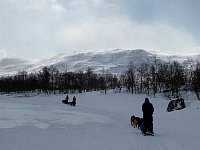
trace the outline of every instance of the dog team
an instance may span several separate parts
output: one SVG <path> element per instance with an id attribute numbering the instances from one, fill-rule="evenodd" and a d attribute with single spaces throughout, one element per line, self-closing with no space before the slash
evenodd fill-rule
<path id="1" fill-rule="evenodd" d="M 145 98 L 145 102 L 142 105 L 143 118 L 140 118 L 133 115 L 132 117 L 131 115 L 131 126 L 134 126 L 132 127 L 137 128 L 141 130 L 144 135 L 154 135 L 153 128 L 153 116 L 154 108 L 152 104 L 152 102 L 151 104 L 148 98 Z"/>
<path id="2" fill-rule="evenodd" d="M 72 106 L 75 106 L 76 104 L 76 97 L 74 95 L 72 100 L 73 101 L 69 102 L 69 96 L 67 95 L 65 99 L 66 100 L 62 100 L 62 103 Z"/>

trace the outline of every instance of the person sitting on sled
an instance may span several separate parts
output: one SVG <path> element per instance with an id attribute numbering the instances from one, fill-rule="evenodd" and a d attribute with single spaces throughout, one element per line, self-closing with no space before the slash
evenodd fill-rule
<path id="1" fill-rule="evenodd" d="M 150 102 L 148 98 L 145 98 L 145 102 L 142 104 L 143 118 L 144 122 L 143 127 L 143 132 L 145 135 L 147 131 L 150 131 L 148 132 L 153 133 L 153 116 L 154 108 L 152 104 Z"/>
<path id="2" fill-rule="evenodd" d="M 65 99 L 66 101 L 67 104 L 69 99 L 69 98 L 68 94 Z"/>

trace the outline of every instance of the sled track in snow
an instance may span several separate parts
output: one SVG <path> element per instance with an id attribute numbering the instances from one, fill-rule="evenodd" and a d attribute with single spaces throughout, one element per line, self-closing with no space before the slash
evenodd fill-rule
<path id="1" fill-rule="evenodd" d="M 160 143 L 158 139 L 157 135 L 153 136 L 144 136 L 141 134 L 139 134 L 138 137 L 138 150 L 146 150 L 150 149 L 159 150 L 165 150 L 165 149 Z"/>
<path id="2" fill-rule="evenodd" d="M 128 150 L 138 150 L 138 148 L 136 142 L 134 142 L 135 140 L 135 135 L 133 131 L 134 129 L 132 131 L 132 126 L 130 131 L 130 124 L 127 124 L 130 122 L 128 117 L 123 116 L 123 114 L 115 112 L 108 110 L 103 110 L 102 112 L 102 109 L 95 108 L 91 108 L 86 106 L 83 107 L 87 110 L 88 109 L 92 110 L 92 112 L 95 112 L 99 114 L 109 114 L 108 118 L 109 117 L 113 119 L 112 120 L 116 123 L 115 126 L 125 134 L 123 135 L 126 135 L 128 141 L 127 142 L 128 146 Z"/>
<path id="3" fill-rule="evenodd" d="M 95 112 L 98 114 L 109 114 L 109 117 L 113 119 L 112 120 L 116 122 L 116 124 L 115 124 L 119 129 L 120 130 L 128 137 L 127 139 L 128 149 L 133 150 L 147 150 L 151 149 L 158 150 L 167 150 L 167 146 L 166 148 L 162 146 L 156 134 L 154 135 L 156 136 L 143 136 L 143 134 L 136 128 L 132 128 L 129 123 L 129 118 L 125 117 L 123 114 L 115 112 L 108 110 L 104 110 L 96 108 L 92 108 L 85 106 L 84 105 L 84 109 L 87 111 L 90 111 Z"/>
<path id="4" fill-rule="evenodd" d="M 161 144 L 156 134 L 154 135 L 156 136 L 144 136 L 139 129 L 131 127 L 131 131 L 130 132 L 130 128 L 126 127 L 128 128 L 125 127 L 127 124 L 129 120 L 123 121 L 121 119 L 121 122 L 118 122 L 118 127 L 129 137 L 130 141 L 129 145 L 130 150 L 149 150 L 150 147 L 155 150 L 166 150 Z M 119 113 L 108 111 L 106 112 L 110 112 L 110 115 L 113 116 L 113 119 L 118 118 L 116 117 L 120 116 L 122 117 L 123 115 Z M 136 141 L 138 144 L 138 146 L 137 147 Z M 128 126 L 130 127 L 129 123 Z M 133 131 L 136 130 L 137 132 Z M 133 142 L 134 140 L 135 142 Z"/>
<path id="5" fill-rule="evenodd" d="M 158 137 L 155 136 L 155 140 L 158 146 L 159 150 L 166 150 L 162 147 L 164 146 L 161 146 L 160 141 L 159 143 Z"/>

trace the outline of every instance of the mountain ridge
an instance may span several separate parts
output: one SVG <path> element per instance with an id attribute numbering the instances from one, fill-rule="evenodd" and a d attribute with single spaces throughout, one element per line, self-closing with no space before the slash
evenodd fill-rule
<path id="1" fill-rule="evenodd" d="M 200 55 L 192 55 L 186 56 L 188 55 L 166 54 L 161 53 L 154 51 L 150 52 L 142 49 L 133 50 L 113 49 L 115 50 L 101 51 L 93 52 L 89 52 L 65 53 L 60 53 L 50 58 L 46 58 L 35 62 L 31 62 L 27 60 L 18 58 L 4 58 L 0 60 L 0 75 L 4 75 L 15 74 L 20 70 L 26 70 L 28 73 L 33 72 L 37 72 L 45 66 L 49 66 L 53 65 L 60 71 L 79 71 L 77 70 L 85 71 L 89 67 L 93 69 L 93 71 L 101 73 L 103 70 L 112 73 L 120 73 L 126 70 L 127 66 L 130 61 L 137 65 L 144 63 L 153 63 L 156 57 L 159 61 L 163 61 L 176 60 L 182 62 L 192 59 L 193 60 L 200 60 Z"/>

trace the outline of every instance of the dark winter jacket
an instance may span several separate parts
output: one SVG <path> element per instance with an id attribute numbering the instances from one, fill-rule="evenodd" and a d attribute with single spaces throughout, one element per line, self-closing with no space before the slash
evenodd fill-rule
<path id="1" fill-rule="evenodd" d="M 152 115 L 154 111 L 153 105 L 149 102 L 150 101 L 145 99 L 145 101 L 142 106 L 143 115 L 146 116 L 152 116 Z"/>
<path id="2" fill-rule="evenodd" d="M 145 101 L 142 106 L 143 115 L 143 119 L 144 123 L 143 121 L 144 125 L 143 127 L 143 131 L 145 134 L 148 129 L 150 132 L 153 132 L 153 115 L 154 109 L 152 104 L 150 103 L 148 98 L 145 98 Z"/>
<path id="3" fill-rule="evenodd" d="M 72 102 L 73 106 L 77 105 L 76 104 L 76 97 L 74 95 Z"/>

